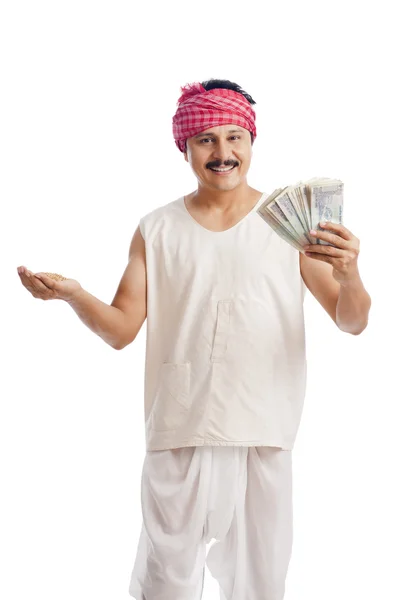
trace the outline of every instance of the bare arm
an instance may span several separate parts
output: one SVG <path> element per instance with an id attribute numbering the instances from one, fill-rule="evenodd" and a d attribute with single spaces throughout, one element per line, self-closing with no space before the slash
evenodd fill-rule
<path id="1" fill-rule="evenodd" d="M 327 222 L 319 224 L 329 230 L 311 230 L 311 234 L 328 243 L 326 244 L 312 244 L 304 248 L 310 256 L 300 254 L 301 275 L 309 289 L 342 331 L 358 336 L 367 326 L 369 313 L 371 305 L 371 299 L 362 282 L 358 267 L 358 258 L 360 251 L 360 240 L 347 228 L 340 223 Z"/>
<path id="2" fill-rule="evenodd" d="M 336 317 L 337 324 L 341 330 L 356 335 L 360 334 L 366 327 L 368 323 L 368 317 L 371 306 L 371 297 L 365 289 L 360 276 L 353 281 L 345 285 L 341 284 L 340 292 L 337 304 Z"/>
<path id="3" fill-rule="evenodd" d="M 19 266 L 18 272 L 21 282 L 34 297 L 45 301 L 57 299 L 62 300 L 71 305 L 82 321 L 95 333 L 101 337 L 114 348 L 122 333 L 124 324 L 122 312 L 102 302 L 84 290 L 78 281 L 69 278 L 63 279 L 54 278 L 56 274 L 40 273 L 35 274 L 23 266 Z"/>
<path id="4" fill-rule="evenodd" d="M 145 243 L 140 231 L 138 226 L 132 239 L 129 251 L 129 261 L 121 280 L 114 298 L 110 306 L 123 312 L 124 318 L 124 323 L 121 334 L 118 341 L 117 349 L 122 349 L 129 344 L 135 339 L 145 320 L 147 315 L 147 285 Z"/>
<path id="5" fill-rule="evenodd" d="M 21 282 L 34 297 L 44 300 L 58 299 L 63 300 L 71 306 L 84 324 L 111 346 L 116 349 L 121 349 L 134 340 L 146 317 L 146 277 L 145 244 L 138 226 L 130 246 L 128 263 L 111 306 L 103 302 L 82 288 L 78 281 L 71 279 L 58 280 L 45 273 L 33 273 L 23 266 L 17 267 Z"/>
<path id="6" fill-rule="evenodd" d="M 82 289 L 68 302 L 82 321 L 95 333 L 111 346 L 118 350 L 123 348 L 134 340 L 146 317 L 146 280 L 145 247 L 139 228 L 137 227 L 130 245 L 128 264 L 122 277 L 116 293 L 111 305 L 104 303 L 86 291 Z"/>
<path id="7" fill-rule="evenodd" d="M 301 274 L 306 286 L 342 331 L 356 335 L 360 334 L 367 326 L 371 300 L 370 296 L 363 286 L 360 276 L 350 283 L 341 285 L 332 277 L 333 266 L 328 263 L 315 260 L 300 253 L 300 260 Z"/>
<path id="8" fill-rule="evenodd" d="M 73 298 L 67 301 L 85 325 L 92 331 L 99 336 L 108 344 L 113 348 L 118 349 L 119 340 L 122 336 L 124 325 L 124 317 L 123 312 L 103 302 L 82 288 Z"/>

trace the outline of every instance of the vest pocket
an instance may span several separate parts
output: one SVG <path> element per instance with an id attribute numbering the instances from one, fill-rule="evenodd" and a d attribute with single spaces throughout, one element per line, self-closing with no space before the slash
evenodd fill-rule
<path id="1" fill-rule="evenodd" d="M 152 428 L 157 431 L 175 430 L 182 424 L 189 408 L 189 399 L 190 383 L 191 363 L 187 362 L 185 363 L 162 363 L 160 371 L 158 383 L 155 394 L 153 407 L 151 412 Z"/>

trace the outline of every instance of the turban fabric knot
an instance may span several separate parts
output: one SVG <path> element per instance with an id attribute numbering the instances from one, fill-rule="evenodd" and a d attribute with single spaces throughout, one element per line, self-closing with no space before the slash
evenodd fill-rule
<path id="1" fill-rule="evenodd" d="M 229 89 L 218 88 L 207 90 L 199 83 L 192 83 L 181 88 L 182 93 L 177 103 L 178 107 L 173 118 L 173 134 L 175 142 L 180 151 L 184 153 L 186 139 L 195 135 L 211 127 L 229 124 L 234 124 L 249 130 L 256 139 L 255 113 L 250 102 L 240 93 Z"/>

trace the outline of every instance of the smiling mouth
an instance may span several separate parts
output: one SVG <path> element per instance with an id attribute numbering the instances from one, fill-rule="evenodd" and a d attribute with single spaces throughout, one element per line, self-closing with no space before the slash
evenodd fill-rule
<path id="1" fill-rule="evenodd" d="M 228 173 L 232 171 L 236 166 L 236 165 L 233 166 L 221 168 L 215 168 L 209 167 L 210 169 L 211 170 L 216 173 Z"/>

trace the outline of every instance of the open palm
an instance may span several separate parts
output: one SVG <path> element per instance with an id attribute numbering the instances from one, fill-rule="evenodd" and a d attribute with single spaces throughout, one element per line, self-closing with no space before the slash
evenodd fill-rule
<path id="1" fill-rule="evenodd" d="M 43 300 L 58 299 L 68 301 L 72 299 L 82 288 L 79 282 L 73 279 L 55 280 L 48 276 L 42 273 L 35 274 L 22 265 L 17 269 L 21 282 L 24 286 L 35 298 L 39 298 Z"/>

